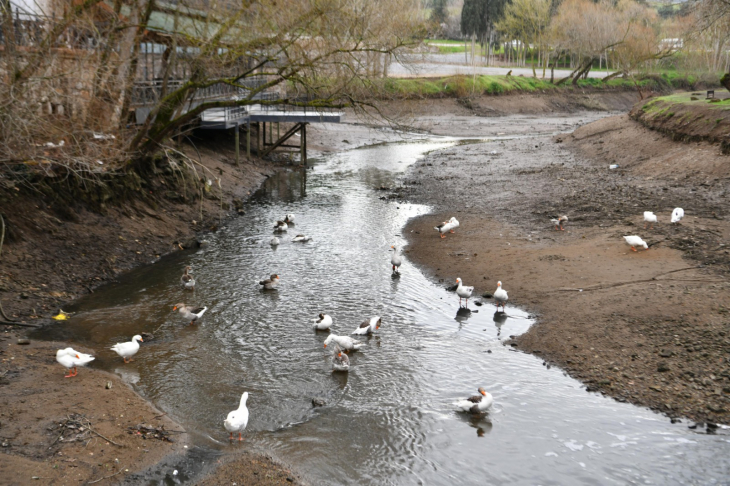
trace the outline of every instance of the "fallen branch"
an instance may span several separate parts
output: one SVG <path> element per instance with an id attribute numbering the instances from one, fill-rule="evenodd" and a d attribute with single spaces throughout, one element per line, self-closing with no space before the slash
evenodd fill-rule
<path id="1" fill-rule="evenodd" d="M 120 468 L 120 470 L 113 474 L 108 476 L 103 477 L 93 481 L 91 481 L 87 484 L 93 484 L 101 481 L 115 476 L 124 471 L 124 468 Z"/>
<path id="2" fill-rule="evenodd" d="M 126 447 L 123 445 L 119 444 L 108 438 L 104 436 L 96 431 L 92 429 L 91 428 L 91 432 L 95 434 L 105 440 L 119 447 Z"/>
<path id="3" fill-rule="evenodd" d="M 13 319 L 9 318 L 5 313 L 3 308 L 2 307 L 1 302 L 0 305 L 0 313 L 2 316 L 7 321 L 13 322 Z"/>
<path id="4" fill-rule="evenodd" d="M 25 323 L 10 321 L 1 321 L 0 319 L 0 325 L 7 325 L 25 327 L 37 328 L 41 327 L 41 326 L 33 324 L 29 324 Z"/>

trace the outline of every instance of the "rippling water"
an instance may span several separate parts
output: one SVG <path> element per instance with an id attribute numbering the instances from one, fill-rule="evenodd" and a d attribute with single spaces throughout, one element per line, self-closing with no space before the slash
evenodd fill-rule
<path id="1" fill-rule="evenodd" d="M 209 247 L 195 252 L 182 252 L 124 276 L 119 283 L 105 287 L 77 303 L 76 314 L 68 323 L 55 326 L 49 338 L 76 341 L 97 350 L 96 366 L 116 372 L 187 427 L 200 447 L 232 450 L 221 422 L 246 390 L 250 393 L 247 443 L 272 451 L 316 484 L 636 484 L 728 484 L 730 438 L 723 429 L 716 435 L 699 434 L 649 411 L 586 392 L 581 384 L 538 360 L 500 344 L 508 336 L 526 331 L 530 324 L 527 314 L 508 306 L 508 319 L 495 318 L 493 304 L 470 305 L 472 313 L 458 313 L 458 297 L 428 280 L 405 259 L 399 279 L 391 277 L 389 246 L 405 242 L 400 232 L 408 218 L 428 212 L 428 207 L 381 200 L 380 186 L 392 186 L 408 165 L 425 153 L 464 142 L 445 138 L 385 144 L 338 153 L 316 161 L 313 170 L 285 172 L 270 179 L 246 209 L 246 214 L 211 236 Z M 350 373 L 331 373 L 331 353 L 322 346 L 327 333 L 311 331 L 311 322 L 320 311 L 333 316 L 335 334 L 350 334 L 364 318 L 381 314 L 384 324 L 361 351 L 352 354 Z M 488 417 L 472 418 L 453 412 L 452 401 L 472 394 L 482 385 L 495 397 L 495 405 Z M 133 363 L 126 365 L 107 348 L 142 331 L 155 333 L 155 340 L 145 343 Z M 178 301 L 210 307 L 200 324 L 188 327 L 171 308 Z M 273 222 L 288 213 L 296 214 L 296 222 L 277 249 L 269 246 Z M 191 265 L 198 284 L 194 292 L 184 292 L 178 285 L 183 266 Z M 278 292 L 262 292 L 257 281 L 273 272 L 282 276 Z M 314 237 L 305 244 L 290 242 L 298 232 Z M 312 408 L 311 398 L 325 399 L 326 407 Z"/>

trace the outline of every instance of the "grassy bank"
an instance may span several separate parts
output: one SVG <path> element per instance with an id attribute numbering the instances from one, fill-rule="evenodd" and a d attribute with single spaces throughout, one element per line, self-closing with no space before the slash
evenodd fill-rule
<path id="1" fill-rule="evenodd" d="M 568 81 L 560 85 L 539 78 L 497 75 L 483 75 L 471 76 L 459 75 L 440 78 L 388 78 L 378 81 L 382 92 L 393 97 L 406 99 L 417 98 L 464 97 L 482 95 L 498 95 L 523 92 L 530 93 L 539 91 L 583 89 L 606 90 L 626 90 L 639 88 L 643 91 L 651 90 L 664 92 L 676 89 L 694 89 L 702 80 L 688 76 L 647 76 L 635 81 L 624 78 L 614 78 L 607 81 L 597 78 L 582 79 L 575 85 Z"/>
<path id="2" fill-rule="evenodd" d="M 703 140 L 721 144 L 723 153 L 730 154 L 730 95 L 725 89 L 716 91 L 716 99 L 705 99 L 705 93 L 683 93 L 653 98 L 632 110 L 631 117 L 647 127 L 668 134 L 675 140 L 688 141 L 696 141 Z"/>

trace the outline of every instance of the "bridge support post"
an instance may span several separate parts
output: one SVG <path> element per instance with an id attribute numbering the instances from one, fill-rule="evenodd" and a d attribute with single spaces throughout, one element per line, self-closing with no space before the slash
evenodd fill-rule
<path id="1" fill-rule="evenodd" d="M 235 165 L 239 167 L 240 151 L 240 127 L 238 123 L 237 123 L 235 127 Z"/>
<path id="2" fill-rule="evenodd" d="M 251 154 L 251 125 L 250 121 L 251 120 L 247 121 L 247 157 L 250 158 Z"/>
<path id="3" fill-rule="evenodd" d="M 301 123 L 300 134 L 300 149 L 301 165 L 306 168 L 307 164 L 307 155 L 306 132 L 306 127 L 307 123 Z"/>

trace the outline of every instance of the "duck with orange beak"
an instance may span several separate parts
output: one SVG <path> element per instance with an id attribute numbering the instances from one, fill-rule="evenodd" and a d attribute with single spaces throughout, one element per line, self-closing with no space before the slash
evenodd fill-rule
<path id="1" fill-rule="evenodd" d="M 457 285 L 456 292 L 459 297 L 459 303 L 461 307 L 461 300 L 466 298 L 466 305 L 468 308 L 468 298 L 472 295 L 474 288 L 473 286 L 463 286 L 461 278 L 457 278 L 456 281 Z"/>
<path id="2" fill-rule="evenodd" d="M 502 288 L 502 282 L 498 280 L 498 286 L 493 294 L 496 304 L 498 311 L 501 304 L 503 313 L 505 304 L 508 299 L 508 295 L 506 291 Z"/>
<path id="3" fill-rule="evenodd" d="M 173 311 L 178 311 L 185 320 L 190 320 L 189 325 L 192 325 L 196 321 L 201 318 L 206 311 L 207 311 L 207 307 L 195 307 L 187 305 L 183 303 L 178 303 L 173 307 Z"/>
<path id="4" fill-rule="evenodd" d="M 362 322 L 356 330 L 351 334 L 360 335 L 370 335 L 374 333 L 379 328 L 382 323 L 382 318 L 379 316 L 375 316 L 371 318 Z"/>
<path id="5" fill-rule="evenodd" d="M 335 344 L 335 353 L 332 360 L 333 364 L 333 371 L 349 371 L 350 362 L 348 356 L 342 352 L 342 350 L 339 345 Z"/>
<path id="6" fill-rule="evenodd" d="M 479 387 L 478 390 L 479 394 L 468 398 L 457 401 L 455 404 L 459 411 L 468 412 L 474 414 L 481 414 L 486 412 L 490 408 L 494 401 L 492 395 L 486 391 L 483 387 Z"/>
<path id="7" fill-rule="evenodd" d="M 94 360 L 95 358 L 88 354 L 78 352 L 69 347 L 70 348 L 60 349 L 57 351 L 56 358 L 57 362 L 66 368 L 70 372 L 64 377 L 67 378 L 74 377 L 78 375 L 77 366 L 83 366 Z"/>
<path id="8" fill-rule="evenodd" d="M 116 352 L 119 356 L 123 358 L 126 364 L 134 359 L 130 358 L 138 352 L 140 347 L 138 341 L 143 342 L 143 338 L 139 335 L 135 335 L 130 342 L 118 343 L 116 344 L 110 349 Z"/>

